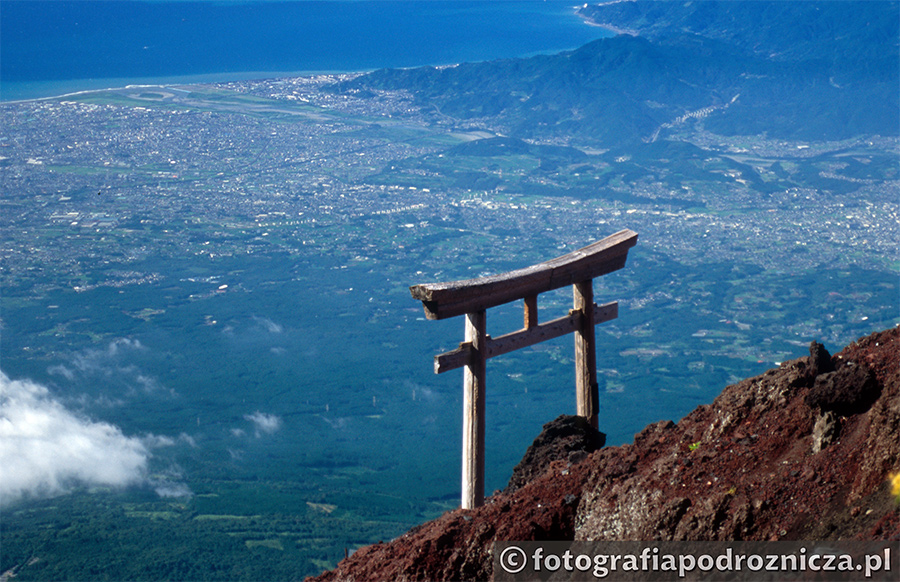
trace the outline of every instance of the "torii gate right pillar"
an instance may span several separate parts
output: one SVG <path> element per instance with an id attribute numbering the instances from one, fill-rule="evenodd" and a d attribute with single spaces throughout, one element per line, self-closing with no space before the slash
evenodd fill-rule
<path id="1" fill-rule="evenodd" d="M 573 284 L 574 294 L 574 311 L 580 312 L 581 318 L 579 327 L 575 333 L 576 414 L 588 419 L 593 428 L 598 428 L 599 401 L 596 362 L 596 354 L 594 304 L 592 279 Z"/>

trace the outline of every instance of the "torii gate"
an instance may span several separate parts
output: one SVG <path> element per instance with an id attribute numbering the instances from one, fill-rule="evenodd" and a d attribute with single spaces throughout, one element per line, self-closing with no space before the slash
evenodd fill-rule
<path id="1" fill-rule="evenodd" d="M 618 302 L 596 305 L 593 298 L 593 278 L 624 268 L 629 249 L 637 243 L 637 233 L 626 229 L 597 242 L 552 260 L 503 274 L 481 278 L 443 283 L 420 284 L 409 287 L 413 298 L 422 300 L 427 319 L 438 320 L 465 314 L 465 340 L 457 349 L 435 356 L 435 374 L 464 366 L 462 485 L 462 508 L 469 509 L 484 505 L 485 400 L 485 376 L 487 359 L 570 333 L 575 332 L 576 414 L 588 419 L 595 429 L 598 425 L 599 398 L 596 371 L 596 354 L 594 325 L 618 317 Z M 486 309 L 520 299 L 524 299 L 524 328 L 494 339 L 486 334 Z M 572 284 L 574 291 L 574 306 L 567 316 L 542 324 L 538 323 L 537 295 Z"/>

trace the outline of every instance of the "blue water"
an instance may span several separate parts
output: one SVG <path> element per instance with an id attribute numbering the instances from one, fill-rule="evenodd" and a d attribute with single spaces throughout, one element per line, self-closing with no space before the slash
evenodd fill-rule
<path id="1" fill-rule="evenodd" d="M 276 76 L 296 72 L 331 71 L 357 71 L 388 67 L 408 67 L 516 57 L 573 48 L 610 33 L 584 24 L 569 1 L 425 1 L 421 0 L 375 1 L 67 1 L 27 0 L 0 2 L 0 98 L 7 100 L 41 97 L 71 91 L 155 80 L 222 80 Z"/>

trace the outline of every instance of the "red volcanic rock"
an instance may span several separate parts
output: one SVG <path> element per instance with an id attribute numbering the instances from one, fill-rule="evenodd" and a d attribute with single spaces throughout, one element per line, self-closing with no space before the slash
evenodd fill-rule
<path id="1" fill-rule="evenodd" d="M 634 443 L 570 456 L 566 446 L 558 447 L 558 460 L 549 461 L 546 430 L 534 443 L 543 443 L 537 466 L 521 470 L 536 476 L 513 492 L 492 495 L 480 509 L 452 511 L 388 543 L 363 548 L 315 580 L 489 580 L 492 576 L 492 542 L 500 540 L 775 540 L 900 539 L 900 509 L 888 490 L 888 475 L 900 469 L 900 329 L 896 328 L 858 340 L 831 358 L 815 343 L 810 356 L 791 361 L 761 375 L 727 387 L 711 404 L 699 407 L 676 424 L 670 421 L 654 423 L 636 435 Z"/>
<path id="2" fill-rule="evenodd" d="M 846 348 L 832 359 L 837 371 L 818 374 L 807 357 L 791 361 L 758 377 L 727 387 L 710 405 L 699 407 L 676 425 L 658 423 L 637 434 L 634 444 L 603 450 L 595 454 L 596 464 L 579 508 L 576 540 L 741 540 L 828 539 L 900 535 L 900 530 L 869 533 L 886 513 L 897 513 L 886 491 L 887 474 L 900 464 L 900 340 L 897 328 L 868 337 Z M 841 516 L 855 506 L 862 508 L 851 522 Z"/>

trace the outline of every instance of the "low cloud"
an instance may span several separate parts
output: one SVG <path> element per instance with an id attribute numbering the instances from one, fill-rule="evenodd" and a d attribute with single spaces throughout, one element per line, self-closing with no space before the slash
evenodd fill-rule
<path id="1" fill-rule="evenodd" d="M 28 496 L 51 496 L 65 492 L 75 485 L 127 486 L 145 481 L 150 453 L 142 439 L 125 436 L 118 427 L 104 422 L 96 422 L 70 411 L 52 396 L 47 388 L 27 380 L 12 380 L 0 371 L 0 488 L 0 503 L 6 504 Z M 114 352 L 123 346 L 112 344 L 110 350 Z"/>
<path id="2" fill-rule="evenodd" d="M 149 479 L 149 484 L 160 497 L 167 498 L 188 498 L 193 496 L 193 492 L 188 485 L 182 482 L 183 476 L 182 470 L 176 465 L 164 471 L 158 473 L 153 477 Z"/>
<path id="3" fill-rule="evenodd" d="M 112 363 L 117 361 L 125 355 L 137 352 L 143 352 L 147 350 L 140 341 L 126 338 L 120 338 L 112 341 L 103 349 L 87 349 L 75 356 L 72 360 L 71 364 L 74 368 L 83 373 L 96 373 L 101 372 L 110 376 L 113 372 Z M 60 372 L 65 366 L 59 366 Z"/>
<path id="4" fill-rule="evenodd" d="M 278 416 L 263 413 L 257 411 L 250 415 L 245 415 L 244 418 L 254 424 L 256 430 L 255 434 L 258 439 L 262 433 L 272 434 L 281 428 L 281 420 Z"/>
<path id="5" fill-rule="evenodd" d="M 164 396 L 177 397 L 175 391 L 164 387 L 154 378 L 142 372 L 138 366 L 129 362 L 138 357 L 145 357 L 151 352 L 139 341 L 126 338 L 119 338 L 108 343 L 105 348 L 92 348 L 81 351 L 68 359 L 67 363 L 50 366 L 48 372 L 76 385 L 88 385 L 101 383 L 108 390 L 113 390 L 116 395 L 127 397 L 142 396 Z M 109 394 L 93 395 L 97 400 L 96 404 L 107 406 L 121 406 L 127 403 L 121 398 L 111 398 Z M 82 399 L 88 399 L 88 395 L 83 395 Z"/>
<path id="6" fill-rule="evenodd" d="M 194 438 L 186 433 L 181 433 L 179 436 L 179 440 L 187 444 L 193 449 L 199 448 Z"/>
<path id="7" fill-rule="evenodd" d="M 271 333 L 283 333 L 283 328 L 280 324 L 276 323 L 269 318 L 254 316 L 253 319 L 261 326 L 267 331 Z"/>
<path id="8" fill-rule="evenodd" d="M 404 387 L 409 390 L 410 396 L 413 401 L 417 401 L 434 402 L 440 395 L 430 388 L 426 386 L 406 380 L 404 382 Z"/>
<path id="9" fill-rule="evenodd" d="M 153 483 L 155 492 L 161 497 L 166 498 L 188 498 L 194 496 L 192 491 L 185 483 L 163 483 L 161 484 Z"/>

